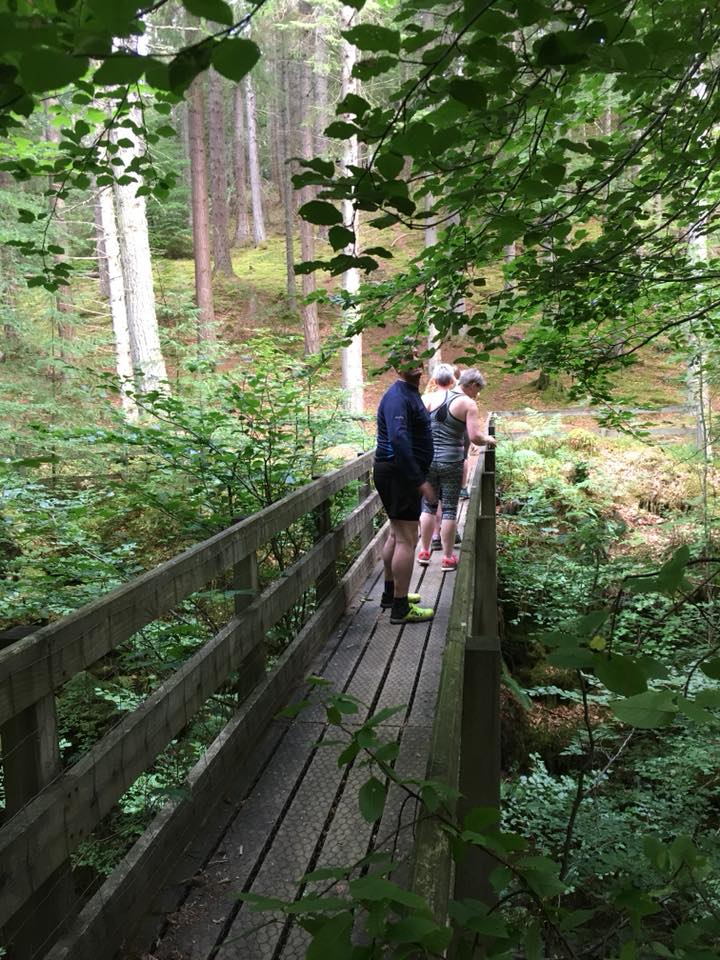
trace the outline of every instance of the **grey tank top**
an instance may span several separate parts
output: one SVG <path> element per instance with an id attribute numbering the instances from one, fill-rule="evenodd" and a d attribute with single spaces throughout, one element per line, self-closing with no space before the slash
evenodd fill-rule
<path id="1" fill-rule="evenodd" d="M 459 391 L 452 390 L 446 393 L 446 401 L 430 414 L 434 453 L 433 462 L 453 463 L 464 459 L 464 438 L 466 427 L 465 421 L 455 418 L 452 414 L 452 407 L 455 400 L 462 395 Z M 444 420 L 438 420 L 437 415 L 443 408 L 447 414 Z"/>

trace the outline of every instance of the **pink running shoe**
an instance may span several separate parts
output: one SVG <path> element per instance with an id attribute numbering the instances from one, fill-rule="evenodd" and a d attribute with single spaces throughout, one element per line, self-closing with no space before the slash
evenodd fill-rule
<path id="1" fill-rule="evenodd" d="M 454 556 L 446 556 L 442 557 L 441 563 L 441 567 L 442 571 L 447 572 L 456 571 L 458 564 L 457 557 L 453 555 Z"/>
<path id="2" fill-rule="evenodd" d="M 431 554 L 429 550 L 425 550 L 421 549 L 418 553 L 417 558 L 419 565 L 428 566 L 431 558 Z"/>

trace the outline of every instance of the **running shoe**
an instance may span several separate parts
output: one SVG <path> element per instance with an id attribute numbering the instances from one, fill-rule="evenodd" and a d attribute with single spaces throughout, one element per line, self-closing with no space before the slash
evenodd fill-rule
<path id="1" fill-rule="evenodd" d="M 462 542 L 462 538 L 458 531 L 457 533 L 456 531 L 455 540 L 455 545 L 460 545 Z"/>
<path id="2" fill-rule="evenodd" d="M 412 623 L 425 622 L 433 619 L 434 615 L 434 609 L 430 608 L 423 608 L 411 603 L 405 615 L 395 616 L 390 615 L 390 624 L 408 624 Z"/>
<path id="3" fill-rule="evenodd" d="M 417 558 L 419 565 L 428 566 L 430 562 L 431 554 L 430 550 L 423 550 L 421 549 L 418 553 Z"/>
<path id="4" fill-rule="evenodd" d="M 457 570 L 457 564 L 458 566 L 457 557 L 453 556 L 446 556 L 442 557 L 441 564 L 441 570 L 444 572 L 449 572 Z"/>
<path id="5" fill-rule="evenodd" d="M 468 490 L 466 487 L 462 487 L 460 490 L 459 494 L 459 498 L 462 499 L 469 499 L 470 495 Z"/>
<path id="6" fill-rule="evenodd" d="M 391 609 L 393 604 L 394 597 L 383 594 L 380 603 L 382 609 Z M 408 593 L 408 602 L 411 604 L 418 604 L 421 602 L 421 598 L 420 594 L 414 593 Z"/>
<path id="7" fill-rule="evenodd" d="M 432 537 L 430 547 L 431 551 L 437 551 L 442 549 L 442 545 L 440 537 Z"/>

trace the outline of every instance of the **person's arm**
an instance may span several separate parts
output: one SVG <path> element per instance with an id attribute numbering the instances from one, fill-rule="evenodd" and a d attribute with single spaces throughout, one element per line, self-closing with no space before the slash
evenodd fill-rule
<path id="1" fill-rule="evenodd" d="M 407 405 L 402 399 L 394 398 L 386 405 L 385 416 L 389 438 L 393 448 L 397 464 L 406 474 L 408 481 L 419 487 L 423 484 L 425 478 L 413 454 L 408 421 L 408 412 Z"/>
<path id="2" fill-rule="evenodd" d="M 476 403 L 468 396 L 467 401 L 466 429 L 471 442 L 478 445 L 496 445 L 496 439 L 487 432 L 489 418 L 485 417 L 483 429 Z"/>

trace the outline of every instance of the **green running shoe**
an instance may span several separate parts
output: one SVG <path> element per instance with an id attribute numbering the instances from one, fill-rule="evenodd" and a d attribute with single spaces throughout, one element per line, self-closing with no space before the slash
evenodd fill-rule
<path id="1" fill-rule="evenodd" d="M 390 624 L 406 624 L 424 622 L 432 620 L 435 612 L 433 608 L 424 608 L 420 607 L 415 604 L 410 604 L 409 608 L 406 614 L 402 616 L 395 616 L 391 615 L 390 620 Z"/>
<path id="2" fill-rule="evenodd" d="M 393 604 L 393 597 L 389 597 L 383 593 L 380 603 L 382 609 L 391 609 Z M 421 598 L 420 594 L 412 593 L 408 593 L 408 602 L 411 604 L 418 604 L 421 602 Z"/>

